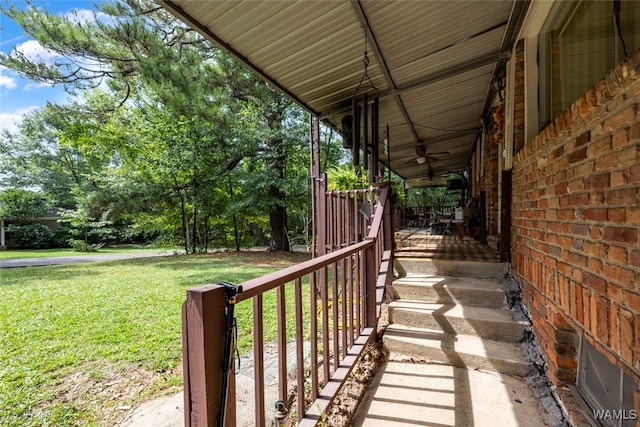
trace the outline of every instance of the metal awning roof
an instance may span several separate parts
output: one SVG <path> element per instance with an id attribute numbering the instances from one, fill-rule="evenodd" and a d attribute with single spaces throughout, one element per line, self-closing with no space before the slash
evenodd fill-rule
<path id="1" fill-rule="evenodd" d="M 363 60 L 366 36 L 369 60 L 368 75 L 380 94 L 380 140 L 385 138 L 388 123 L 390 168 L 407 180 L 418 180 L 427 176 L 429 166 L 435 174 L 464 169 L 469 162 L 480 131 L 480 119 L 487 116 L 494 94 L 491 81 L 501 73 L 528 5 L 528 1 L 501 0 L 493 1 L 409 0 L 405 1 L 323 0 L 248 1 L 232 0 L 201 1 L 185 0 L 161 0 L 160 4 L 271 83 L 328 124 L 340 129 L 341 117 L 350 113 L 352 97 L 364 74 Z M 438 153 L 432 161 L 421 165 L 416 162 L 416 146 L 425 144 L 427 153 Z M 380 158 L 387 164 L 387 154 Z"/>

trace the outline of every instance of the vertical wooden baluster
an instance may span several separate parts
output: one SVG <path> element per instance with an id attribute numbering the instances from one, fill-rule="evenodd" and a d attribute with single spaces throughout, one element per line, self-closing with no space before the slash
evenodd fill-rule
<path id="1" fill-rule="evenodd" d="M 255 401 L 255 417 L 256 427 L 262 427 L 266 425 L 265 412 L 264 377 L 264 352 L 263 329 L 263 295 L 259 294 L 253 298 L 253 324 L 254 346 L 254 379 Z"/>
<path id="2" fill-rule="evenodd" d="M 317 277 L 316 272 L 310 273 L 310 325 L 311 351 L 310 349 L 311 357 L 311 398 L 313 402 L 318 396 L 319 389 L 318 380 L 318 329 L 317 296 Z"/>
<path id="3" fill-rule="evenodd" d="M 334 359 L 333 368 L 333 373 L 337 370 L 339 363 L 340 355 L 339 348 L 340 344 L 339 337 L 339 320 L 338 315 L 339 311 L 338 278 L 338 263 L 335 261 L 332 265 L 332 278 L 331 282 L 332 286 L 332 307 L 333 329 L 333 355 Z"/>
<path id="4" fill-rule="evenodd" d="M 286 402 L 288 396 L 287 369 L 286 346 L 287 348 L 286 335 L 286 310 L 285 285 L 282 285 L 277 288 L 277 299 L 278 347 L 278 373 L 279 399 Z"/>
<path id="5" fill-rule="evenodd" d="M 295 311 L 296 333 L 296 359 L 297 381 L 297 398 L 298 420 L 302 419 L 305 413 L 305 387 L 304 364 L 304 340 L 303 321 L 302 298 L 302 282 L 300 278 L 297 278 L 294 283 L 295 291 Z"/>

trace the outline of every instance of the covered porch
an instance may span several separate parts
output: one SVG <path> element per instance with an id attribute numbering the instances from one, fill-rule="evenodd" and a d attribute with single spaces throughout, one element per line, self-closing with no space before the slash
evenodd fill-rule
<path id="1" fill-rule="evenodd" d="M 395 342 L 418 338 L 423 342 L 409 350 L 394 350 L 419 363 L 441 359 L 433 365 L 448 372 L 409 369 L 400 376 L 423 378 L 419 385 L 406 383 L 404 389 L 414 395 L 425 396 L 416 410 L 446 410 L 454 416 L 430 422 L 443 426 L 483 425 L 473 409 L 482 406 L 468 401 L 474 370 L 508 366 L 506 375 L 522 375 L 528 365 L 519 358 L 516 344 L 527 325 L 503 310 L 504 294 L 498 284 L 505 271 L 498 252 L 497 240 L 484 234 L 479 242 L 456 227 L 435 236 L 425 228 L 395 229 L 389 170 L 395 172 L 409 188 L 425 187 L 454 173 L 466 178 L 465 191 L 483 200 L 488 189 L 497 200 L 498 181 L 485 188 L 479 182 L 488 137 L 490 112 L 504 89 L 506 64 L 530 2 L 525 1 L 401 2 L 372 1 L 304 2 L 198 2 L 162 0 L 161 5 L 310 112 L 311 180 L 314 210 L 314 258 L 307 263 L 236 286 L 220 283 L 190 291 L 183 309 L 185 374 L 184 425 L 235 425 L 239 414 L 252 410 L 251 425 L 269 425 L 275 416 L 295 418 L 298 425 L 316 425 L 325 421 L 328 411 L 368 347 L 378 344 L 383 327 L 385 339 L 395 334 Z M 252 409 L 239 407 L 229 345 L 234 306 L 245 301 L 253 306 L 255 377 Z M 319 122 L 339 131 L 354 165 L 367 172 L 372 189 L 360 193 L 328 192 L 320 160 Z M 269 291 L 278 293 L 278 340 L 277 411 L 265 388 L 262 320 L 263 300 Z M 369 425 L 392 421 L 385 415 L 370 418 L 376 399 L 395 415 L 411 397 L 387 397 L 374 394 L 357 421 Z M 534 399 L 523 391 L 516 402 L 531 410 L 509 419 L 524 425 L 540 425 Z M 453 389 L 441 391 L 451 399 L 443 404 L 433 392 L 442 379 Z M 506 403 L 497 403 L 499 409 L 513 406 L 510 382 Z M 490 214 L 499 209 L 493 198 L 482 209 Z M 480 398 L 497 387 L 480 382 Z M 398 421 L 405 424 L 426 422 L 418 416 Z M 379 377 L 371 391 L 390 387 Z M 501 219 L 482 217 L 482 229 Z M 288 362 L 288 352 L 295 360 L 295 369 Z M 286 329 L 296 331 L 291 342 Z M 509 228 L 506 216 L 500 225 Z M 388 303 L 388 326 L 384 321 Z"/>

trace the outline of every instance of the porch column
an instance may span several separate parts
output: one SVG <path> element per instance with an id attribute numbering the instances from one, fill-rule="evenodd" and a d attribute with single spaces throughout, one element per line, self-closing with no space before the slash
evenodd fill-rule
<path id="1" fill-rule="evenodd" d="M 2 219 L 0 219 L 0 248 L 4 248 L 6 245 L 5 239 L 5 235 L 4 220 Z"/>

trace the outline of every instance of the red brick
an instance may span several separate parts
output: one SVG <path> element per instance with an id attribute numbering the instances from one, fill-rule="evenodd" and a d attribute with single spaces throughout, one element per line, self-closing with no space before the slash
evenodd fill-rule
<path id="1" fill-rule="evenodd" d="M 634 188 L 628 188 L 630 189 L 611 190 L 606 194 L 606 198 L 607 204 L 612 205 L 630 205 L 638 203 L 638 190 Z"/>
<path id="2" fill-rule="evenodd" d="M 554 190 L 555 195 L 559 196 L 567 193 L 568 192 L 568 188 L 567 183 L 560 183 L 555 186 L 555 192 Z"/>
<path id="3" fill-rule="evenodd" d="M 611 153 L 598 158 L 595 163 L 594 170 L 596 171 L 609 170 L 613 168 L 618 165 L 618 157 L 616 153 Z"/>
<path id="4" fill-rule="evenodd" d="M 629 167 L 628 172 L 628 177 L 629 183 L 640 183 L 640 165 L 633 165 Z"/>
<path id="5" fill-rule="evenodd" d="M 587 190 L 608 188 L 610 185 L 610 173 L 607 172 L 596 175 L 589 176 L 585 181 L 585 187 Z"/>
<path id="6" fill-rule="evenodd" d="M 638 267 L 640 267 L 640 251 L 638 250 L 632 250 L 629 256 L 629 261 L 631 265 Z"/>
<path id="7" fill-rule="evenodd" d="M 603 272 L 603 263 L 601 260 L 593 258 L 589 258 L 588 265 L 589 270 L 595 274 L 602 274 Z"/>
<path id="8" fill-rule="evenodd" d="M 575 223 L 570 225 L 570 230 L 571 234 L 582 236 L 589 236 L 590 234 L 590 227 L 585 224 L 581 224 Z"/>
<path id="9" fill-rule="evenodd" d="M 590 300 L 590 312 L 591 316 L 590 323 L 590 330 L 593 335 L 597 337 L 598 335 L 598 315 L 599 317 L 598 302 L 599 298 L 598 298 L 597 294 L 592 294 Z"/>
<path id="10" fill-rule="evenodd" d="M 629 132 L 629 139 L 632 140 L 640 140 L 640 122 L 637 122 L 630 127 Z"/>
<path id="11" fill-rule="evenodd" d="M 622 186 L 628 184 L 628 179 L 627 172 L 625 171 L 615 171 L 611 173 L 610 178 L 610 183 L 611 187 Z"/>
<path id="12" fill-rule="evenodd" d="M 609 208 L 607 214 L 609 221 L 616 223 L 622 223 L 626 222 L 626 208 L 622 207 L 618 208 Z"/>
<path id="13" fill-rule="evenodd" d="M 627 207 L 625 217 L 626 217 L 626 221 L 630 224 L 640 224 L 640 208 L 638 207 Z"/>
<path id="14" fill-rule="evenodd" d="M 607 219 L 607 209 L 605 208 L 589 208 L 584 210 L 584 215 L 585 219 L 593 221 L 606 221 Z"/>
<path id="15" fill-rule="evenodd" d="M 583 324 L 584 320 L 583 291 L 584 293 L 582 286 L 578 285 L 577 284 L 576 293 L 576 312 L 575 319 L 579 322 L 577 323 Z"/>
<path id="16" fill-rule="evenodd" d="M 606 294 L 606 283 L 603 279 L 592 274 L 587 272 L 583 272 L 582 279 L 582 283 L 585 288 L 591 289 L 602 294 Z"/>
<path id="17" fill-rule="evenodd" d="M 589 142 L 591 138 L 591 134 L 590 131 L 586 131 L 578 137 L 576 138 L 575 143 L 575 147 L 578 147 L 585 144 Z"/>
<path id="18" fill-rule="evenodd" d="M 629 126 L 629 124 L 634 122 L 636 117 L 636 105 L 631 105 L 603 123 L 603 127 L 604 131 L 614 131 L 620 128 Z"/>
<path id="19" fill-rule="evenodd" d="M 569 164 L 573 164 L 574 163 L 579 162 L 587 158 L 587 147 L 583 147 L 575 150 L 569 154 L 568 159 Z"/>
<path id="20" fill-rule="evenodd" d="M 608 241 L 613 242 L 621 243 L 634 244 L 637 242 L 637 229 L 633 228 L 623 227 L 605 227 L 604 232 L 603 238 Z"/>
<path id="21" fill-rule="evenodd" d="M 597 240 L 601 240 L 603 236 L 603 227 L 594 225 L 592 226 L 591 227 L 591 232 L 590 237 L 593 239 Z"/>
<path id="22" fill-rule="evenodd" d="M 612 262 L 619 264 L 627 264 L 628 260 L 628 252 L 627 248 L 618 246 L 610 246 L 607 252 L 608 256 L 608 259 Z"/>
<path id="23" fill-rule="evenodd" d="M 616 304 L 611 304 L 610 315 L 610 321 L 609 328 L 610 334 L 609 341 L 611 348 L 615 353 L 619 354 L 620 346 L 620 336 L 619 332 L 620 328 L 620 309 Z"/>
<path id="24" fill-rule="evenodd" d="M 634 292 L 629 291 L 625 291 L 624 294 L 624 298 L 627 306 L 638 315 L 640 315 L 640 295 Z"/>
<path id="25" fill-rule="evenodd" d="M 575 266 L 582 267 L 586 267 L 587 265 L 587 257 L 574 252 L 569 253 L 569 262 Z"/>
<path id="26" fill-rule="evenodd" d="M 638 152 L 638 145 L 632 145 L 617 152 L 617 163 L 619 166 L 628 165 L 632 165 L 637 163 L 639 157 Z"/>
<path id="27" fill-rule="evenodd" d="M 590 329 L 590 321 L 591 317 L 590 312 L 590 302 L 591 292 L 588 288 L 583 288 L 583 309 L 584 313 L 583 318 L 583 322 L 584 327 L 588 330 Z"/>
<path id="28" fill-rule="evenodd" d="M 601 192 L 594 192 L 590 194 L 589 200 L 589 204 L 592 205 L 597 205 L 599 206 L 604 204 L 605 202 L 605 194 Z"/>
<path id="29" fill-rule="evenodd" d="M 612 137 L 608 136 L 592 142 L 591 142 L 587 148 L 586 155 L 588 157 L 595 157 L 608 151 L 611 150 L 611 138 Z"/>
<path id="30" fill-rule="evenodd" d="M 580 194 L 573 194 L 569 196 L 569 202 L 571 206 L 584 205 L 590 204 L 589 203 L 590 197 L 589 193 L 584 193 Z"/>
<path id="31" fill-rule="evenodd" d="M 610 280 L 622 284 L 626 286 L 632 286 L 635 278 L 635 272 L 629 269 L 616 266 L 609 264 L 604 264 L 604 275 Z"/>
<path id="32" fill-rule="evenodd" d="M 586 241 L 583 244 L 583 248 L 585 252 L 589 255 L 596 257 L 606 257 L 606 248 L 604 244 L 598 242 Z"/>
<path id="33" fill-rule="evenodd" d="M 612 146 L 613 148 L 617 148 L 621 147 L 625 145 L 629 142 L 628 131 L 628 129 L 622 129 L 615 132 L 612 137 Z"/>
<path id="34" fill-rule="evenodd" d="M 607 295 L 612 301 L 620 303 L 623 301 L 623 289 L 621 286 L 611 283 L 610 282 L 607 286 Z"/>
<path id="35" fill-rule="evenodd" d="M 620 313 L 620 353 L 619 353 L 623 360 L 632 365 L 633 353 L 633 345 L 634 341 L 633 332 L 633 323 L 634 315 L 629 311 L 621 308 Z"/>

